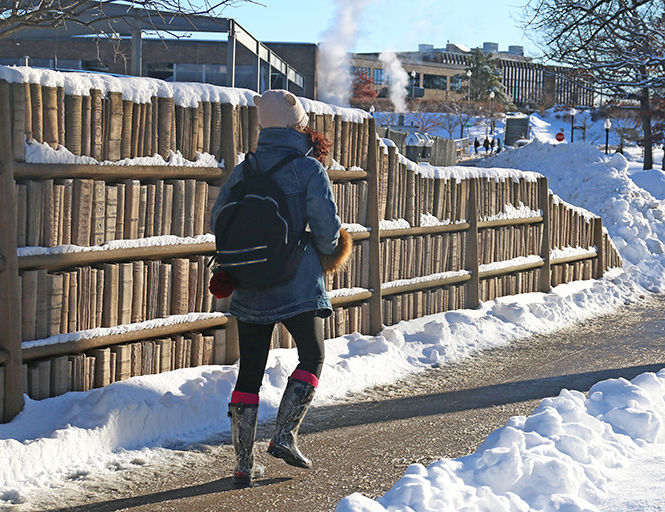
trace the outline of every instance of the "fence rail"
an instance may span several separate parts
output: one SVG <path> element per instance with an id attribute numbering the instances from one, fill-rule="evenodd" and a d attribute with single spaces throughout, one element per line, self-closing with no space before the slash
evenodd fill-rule
<path id="1" fill-rule="evenodd" d="M 210 271 L 205 258 L 215 250 L 213 242 L 189 243 L 184 238 L 206 234 L 211 207 L 230 168 L 125 165 L 37 164 L 23 162 L 25 137 L 55 145 L 62 144 L 75 154 L 116 159 L 157 152 L 163 156 L 176 149 L 191 160 L 197 151 L 208 151 L 228 164 L 257 143 L 258 127 L 255 107 L 200 101 L 197 108 L 176 105 L 173 98 L 153 98 L 150 103 L 134 104 L 113 93 L 104 96 L 94 90 L 78 99 L 34 84 L 0 83 L 0 137 L 0 178 L 0 218 L 8 229 L 0 233 L 0 253 L 6 260 L 0 279 L 3 291 L 0 314 L 10 320 L 0 346 L 0 413 L 7 421 L 21 409 L 23 391 L 34 399 L 103 385 L 132 376 L 203 364 L 233 362 L 238 356 L 236 324 L 228 314 L 159 326 L 141 321 L 197 312 L 228 312 L 228 299 L 213 299 L 206 289 Z M 341 272 L 326 276 L 328 289 L 343 290 L 331 299 L 335 314 L 324 321 L 327 338 L 355 331 L 374 334 L 387 324 L 445 310 L 469 307 L 501 295 L 548 290 L 559 283 L 602 276 L 605 269 L 622 264 L 600 220 L 554 199 L 544 178 L 519 174 L 487 175 L 477 170 L 464 177 L 428 173 L 404 159 L 394 147 L 386 147 L 376 135 L 374 120 L 353 110 L 310 115 L 310 125 L 333 141 L 328 170 L 342 222 L 365 226 L 351 233 L 354 243 L 352 260 Z M 133 331 L 72 341 L 81 330 L 130 324 Z M 48 251 L 44 254 L 17 257 L 18 248 L 29 246 L 53 247 L 68 244 L 84 246 L 75 252 Z M 187 243 L 164 245 L 162 241 L 121 243 L 118 249 L 96 250 L 100 244 L 166 235 Z M 272 347 L 293 347 L 289 333 L 279 325 L 273 333 Z M 588 251 L 553 259 L 553 249 L 574 246 Z M 382 221 L 398 220 L 410 226 L 382 230 Z M 506 204 L 522 210 L 518 219 L 507 213 Z"/>

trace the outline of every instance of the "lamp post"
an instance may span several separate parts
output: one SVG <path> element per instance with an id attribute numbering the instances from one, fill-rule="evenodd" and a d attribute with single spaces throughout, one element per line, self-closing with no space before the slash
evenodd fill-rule
<path id="1" fill-rule="evenodd" d="M 375 110 L 375 109 L 374 105 L 370 105 L 369 110 L 371 116 L 373 117 Z"/>
<path id="2" fill-rule="evenodd" d="M 571 143 L 575 142 L 574 141 L 574 118 L 577 113 L 576 109 L 574 107 L 570 109 L 571 123 Z"/>
<path id="3" fill-rule="evenodd" d="M 493 132 L 494 125 L 493 116 L 493 100 L 495 96 L 495 93 L 492 89 L 489 94 L 490 102 L 490 133 L 492 136 Z"/>
<path id="4" fill-rule="evenodd" d="M 612 124 L 609 118 L 606 118 L 605 123 L 604 121 L 604 126 L 606 133 L 605 149 L 605 153 L 608 154 L 609 146 L 609 132 Z"/>
<path id="5" fill-rule="evenodd" d="M 414 70 L 412 70 L 410 74 L 411 78 L 412 85 L 411 98 L 414 99 L 415 97 L 415 83 L 416 71 Z"/>
<path id="6" fill-rule="evenodd" d="M 469 68 L 469 70 L 467 70 L 466 74 L 468 81 L 468 88 L 467 101 L 470 101 L 470 97 L 471 81 L 472 72 Z"/>

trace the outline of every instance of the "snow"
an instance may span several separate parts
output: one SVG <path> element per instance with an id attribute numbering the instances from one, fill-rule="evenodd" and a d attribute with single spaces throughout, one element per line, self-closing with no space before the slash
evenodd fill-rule
<path id="1" fill-rule="evenodd" d="M 404 476 L 384 495 L 374 502 L 356 493 L 338 503 L 337 512 L 374 512 L 391 510 L 446 511 L 551 511 L 644 510 L 635 508 L 629 494 L 635 492 L 624 483 L 623 503 L 607 502 L 607 496 L 612 494 L 613 480 L 629 462 L 646 458 L 658 475 L 663 470 L 655 467 L 665 454 L 665 447 L 661 444 L 665 439 L 665 369 L 657 373 L 644 373 L 629 381 L 622 379 L 611 379 L 595 384 L 586 396 L 578 391 L 562 390 L 558 397 L 544 399 L 531 415 L 512 417 L 503 427 L 492 433 L 474 453 L 456 460 L 442 459 L 426 467 L 420 464 L 409 465 Z M 659 498 L 659 507 L 665 494 L 663 487 L 650 490 Z M 593 505 L 604 501 L 611 507 L 601 509 Z M 633 475 L 642 475 L 643 471 L 632 465 Z"/>
<path id="2" fill-rule="evenodd" d="M 223 162 L 218 162 L 212 154 L 196 152 L 196 157 L 194 161 L 186 160 L 179 151 L 175 152 L 169 150 L 169 158 L 165 161 L 158 153 L 151 157 L 141 157 L 127 158 L 116 161 L 99 161 L 89 156 L 79 156 L 75 155 L 62 145 L 58 145 L 57 149 L 52 148 L 47 142 L 39 143 L 33 139 L 25 141 L 25 161 L 29 163 L 48 164 L 86 164 L 95 165 L 142 166 L 166 166 L 201 167 L 223 167 Z"/>
<path id="3" fill-rule="evenodd" d="M 192 237 L 181 237 L 173 235 L 165 235 L 135 239 L 119 240 L 109 241 L 101 245 L 93 246 L 79 246 L 70 244 L 51 247 L 37 247 L 31 246 L 19 247 L 17 251 L 19 257 L 24 256 L 32 256 L 75 253 L 84 252 L 93 252 L 144 247 L 151 247 L 173 245 L 185 245 L 194 244 L 215 243 L 215 236 L 211 234 L 205 234 Z"/>
<path id="4" fill-rule="evenodd" d="M 150 103 L 152 97 L 174 98 L 175 104 L 184 107 L 197 108 L 200 102 L 212 102 L 230 104 L 238 106 L 254 106 L 254 97 L 258 94 L 251 89 L 233 88 L 195 82 L 168 82 L 158 79 L 145 77 L 115 76 L 96 73 L 63 72 L 46 69 L 18 66 L 0 66 L 0 80 L 5 80 L 10 83 L 20 83 L 39 84 L 46 87 L 63 87 L 66 95 L 74 95 L 89 96 L 92 89 L 99 89 L 105 98 L 109 92 L 121 93 L 123 99 L 137 103 Z M 345 121 L 361 123 L 371 115 L 361 109 L 342 107 L 304 98 L 299 98 L 306 111 L 315 114 L 328 114 L 339 115 Z"/>
<path id="5" fill-rule="evenodd" d="M 225 314 L 216 312 L 208 313 L 199 313 L 193 312 L 182 315 L 173 315 L 163 318 L 158 318 L 130 324 L 124 324 L 111 327 L 104 327 L 53 335 L 46 338 L 22 342 L 22 348 L 27 349 L 36 347 L 90 339 L 104 336 L 120 334 L 145 330 L 154 328 L 174 325 L 225 316 Z"/>
<path id="6" fill-rule="evenodd" d="M 489 170 L 457 167 L 440 169 L 418 166 L 421 172 L 453 179 L 469 176 L 502 179 L 520 178 L 519 169 L 547 176 L 551 190 L 564 201 L 601 216 L 624 261 L 624 269 L 611 269 L 603 279 L 574 282 L 557 286 L 549 293 L 533 293 L 503 297 L 482 303 L 477 309 L 452 311 L 428 316 L 384 328 L 376 337 L 354 333 L 326 341 L 326 360 L 313 407 L 328 405 L 368 387 L 387 384 L 429 367 L 447 364 L 534 334 L 548 332 L 613 310 L 645 294 L 645 289 L 665 292 L 665 208 L 658 196 L 657 177 L 641 176 L 639 155 L 627 151 L 626 157 L 606 156 L 589 144 L 557 144 L 536 140 L 527 146 L 486 159 Z M 425 467 L 414 463 L 388 493 L 374 500 L 355 493 L 340 501 L 337 512 L 404 511 L 627 511 L 664 510 L 665 478 L 662 461 L 665 456 L 665 371 L 641 374 L 632 380 L 614 379 L 598 382 L 587 395 L 564 389 L 558 396 L 544 399 L 531 415 L 513 417 L 471 454 L 454 460 L 444 458 Z M 166 458 L 164 447 L 184 447 L 210 439 L 229 439 L 229 425 L 224 413 L 237 375 L 237 364 L 183 369 L 163 374 L 138 377 L 86 392 L 74 392 L 40 401 L 26 400 L 25 410 L 11 422 L 0 426 L 0 504 L 39 502 L 40 492 L 66 485 L 68 474 L 95 473 L 101 479 L 116 465 L 135 459 L 158 462 Z M 298 363 L 295 349 L 276 349 L 270 353 L 261 391 L 260 422 L 272 421 L 288 376 Z M 553 258 L 590 254 L 595 248 L 556 248 Z M 409 227 L 405 220 L 382 221 L 382 230 Z M 331 296 L 348 296 L 364 289 L 348 289 L 332 292 Z M 518 206 L 517 213 L 505 208 L 505 215 L 534 215 Z"/>
<path id="7" fill-rule="evenodd" d="M 491 216 L 486 216 L 480 220 L 486 221 L 503 220 L 520 218 L 524 219 L 538 217 L 542 215 L 542 210 L 534 210 L 520 202 L 517 207 L 509 203 L 505 204 L 502 212 Z"/>
<path id="8" fill-rule="evenodd" d="M 443 272 L 407 279 L 401 279 L 383 283 L 382 285 L 382 289 L 387 289 L 420 283 L 424 283 L 441 279 L 445 279 L 463 276 L 470 273 L 464 269 L 459 271 L 451 271 Z"/>
<path id="9" fill-rule="evenodd" d="M 344 297 L 348 297 L 360 294 L 368 291 L 367 289 L 358 287 L 351 288 L 345 288 L 332 290 L 327 293 L 331 299 L 333 298 Z"/>
<path id="10" fill-rule="evenodd" d="M 512 267 L 539 263 L 543 261 L 541 257 L 537 255 L 532 255 L 528 256 L 522 256 L 506 260 L 479 265 L 479 273 L 490 272 L 505 269 Z"/>

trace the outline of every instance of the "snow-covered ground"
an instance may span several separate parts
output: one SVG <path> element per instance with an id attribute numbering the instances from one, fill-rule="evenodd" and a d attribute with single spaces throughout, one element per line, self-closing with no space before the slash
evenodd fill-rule
<path id="1" fill-rule="evenodd" d="M 443 459 L 426 467 L 413 464 L 392 490 L 375 502 L 354 493 L 339 504 L 339 511 L 410 510 L 472 510 L 613 511 L 664 510 L 662 459 L 665 455 L 665 373 L 640 375 L 631 383 L 614 379 L 597 384 L 588 396 L 564 390 L 559 397 L 545 400 L 529 418 L 516 417 L 490 436 L 474 454 L 455 460 Z M 535 333 L 553 330 L 591 316 L 608 312 L 650 290 L 665 292 L 665 206 L 636 180 L 639 155 L 609 158 L 588 145 L 535 143 L 491 158 L 491 166 L 535 170 L 548 176 L 551 189 L 565 200 L 601 215 L 625 262 L 624 270 L 613 270 L 602 279 L 560 285 L 549 294 L 535 293 L 501 298 L 484 303 L 477 309 L 437 314 L 389 327 L 374 337 L 353 334 L 326 341 L 327 358 L 314 406 L 324 405 L 369 386 L 385 384 L 422 369 L 459 360 L 480 350 L 503 345 Z M 0 506 L 30 507 L 42 491 L 63 485 L 71 475 L 95 473 L 99 479 L 114 468 L 136 459 L 158 461 L 167 458 L 168 449 L 228 436 L 229 426 L 225 412 L 237 371 L 237 366 L 207 366 L 136 378 L 87 392 L 77 392 L 37 402 L 27 399 L 25 410 L 11 423 L 0 426 Z M 260 421 L 274 417 L 283 386 L 297 362 L 295 349 L 272 350 L 261 390 Z"/>

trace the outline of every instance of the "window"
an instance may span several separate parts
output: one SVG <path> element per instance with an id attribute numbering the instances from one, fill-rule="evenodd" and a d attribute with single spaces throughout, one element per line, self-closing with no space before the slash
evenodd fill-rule
<path id="1" fill-rule="evenodd" d="M 212 64 L 204 64 L 204 81 L 211 84 L 218 85 L 226 85 L 226 65 Z"/>
<path id="2" fill-rule="evenodd" d="M 354 67 L 356 66 L 352 67 L 352 74 L 355 76 L 360 76 L 364 73 L 365 74 L 369 77 L 371 77 L 371 69 L 368 67 Z"/>
<path id="3" fill-rule="evenodd" d="M 170 63 L 147 63 L 147 76 L 149 77 L 161 79 L 167 81 L 174 81 L 174 65 Z"/>
<path id="4" fill-rule="evenodd" d="M 382 69 L 377 68 L 373 69 L 373 80 L 374 84 L 379 85 L 384 83 L 383 78 L 383 69 Z"/>
<path id="5" fill-rule="evenodd" d="M 423 80 L 423 87 L 426 89 L 430 89 L 447 90 L 447 76 L 431 75 L 425 74 Z"/>
<path id="6" fill-rule="evenodd" d="M 450 88 L 451 90 L 459 93 L 464 89 L 468 88 L 468 85 L 464 85 L 464 80 L 469 81 L 465 74 L 457 74 L 450 77 Z"/>

